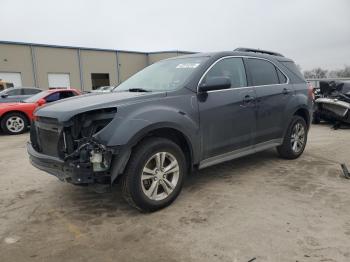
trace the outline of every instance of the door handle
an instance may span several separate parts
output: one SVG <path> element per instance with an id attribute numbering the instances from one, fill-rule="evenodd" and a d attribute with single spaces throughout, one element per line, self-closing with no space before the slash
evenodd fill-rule
<path id="1" fill-rule="evenodd" d="M 244 103 L 247 104 L 245 103 L 250 103 L 254 101 L 255 99 L 255 98 L 249 95 L 246 95 L 243 100 Z"/>
<path id="2" fill-rule="evenodd" d="M 290 89 L 286 88 L 283 88 L 282 94 L 283 93 L 285 95 L 289 94 L 291 92 Z"/>

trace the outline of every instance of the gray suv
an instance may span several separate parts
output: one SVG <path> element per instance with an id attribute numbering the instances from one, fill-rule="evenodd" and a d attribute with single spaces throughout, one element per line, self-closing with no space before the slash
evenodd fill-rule
<path id="1" fill-rule="evenodd" d="M 301 155 L 306 145 L 312 106 L 312 91 L 295 65 L 293 61 L 277 53 L 260 50 L 241 48 L 230 52 L 202 53 L 164 60 L 145 68 L 117 87 L 112 93 L 90 94 L 59 101 L 41 108 L 35 112 L 35 120 L 31 127 L 31 137 L 27 147 L 31 162 L 34 166 L 67 182 L 77 185 L 110 185 L 117 181 L 121 184 L 124 197 L 133 206 L 144 211 L 153 211 L 169 205 L 179 194 L 187 173 L 194 169 L 200 169 L 270 148 L 276 148 L 280 156 L 287 159 L 295 159 Z"/>

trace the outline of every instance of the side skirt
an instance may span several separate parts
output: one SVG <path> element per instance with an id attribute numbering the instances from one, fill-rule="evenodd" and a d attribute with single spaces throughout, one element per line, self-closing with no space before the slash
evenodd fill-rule
<path id="1" fill-rule="evenodd" d="M 275 139 L 265 142 L 257 144 L 253 146 L 246 147 L 241 149 L 239 149 L 226 153 L 216 156 L 208 158 L 200 162 L 199 165 L 198 169 L 202 169 L 207 167 L 238 158 L 269 149 L 280 145 L 283 143 L 283 138 L 279 139 Z"/>

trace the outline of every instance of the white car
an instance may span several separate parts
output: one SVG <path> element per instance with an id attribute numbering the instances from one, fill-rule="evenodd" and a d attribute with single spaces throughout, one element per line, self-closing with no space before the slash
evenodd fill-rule
<path id="1" fill-rule="evenodd" d="M 102 86 L 96 89 L 91 91 L 91 93 L 107 93 L 112 92 L 115 87 L 116 86 Z"/>

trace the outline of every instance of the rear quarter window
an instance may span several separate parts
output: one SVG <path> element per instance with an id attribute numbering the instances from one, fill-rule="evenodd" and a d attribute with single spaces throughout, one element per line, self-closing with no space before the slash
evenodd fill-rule
<path id="1" fill-rule="evenodd" d="M 306 82 L 304 77 L 293 61 L 281 61 L 283 62 L 279 62 L 290 72 L 293 79 L 293 82 L 300 83 L 304 83 Z"/>

